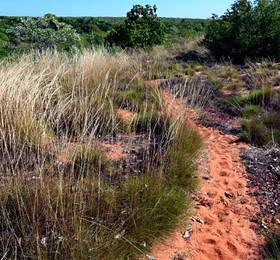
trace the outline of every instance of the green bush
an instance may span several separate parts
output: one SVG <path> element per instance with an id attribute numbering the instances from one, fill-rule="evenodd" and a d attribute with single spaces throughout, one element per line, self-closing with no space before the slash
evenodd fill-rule
<path id="1" fill-rule="evenodd" d="M 205 43 L 215 57 L 219 59 L 224 58 L 229 58 L 236 62 L 243 62 L 248 58 L 253 59 L 264 58 L 268 57 L 278 59 L 280 58 L 280 2 L 277 0 L 266 1 L 260 0 L 255 1 L 254 4 L 248 0 L 237 0 L 227 12 L 220 17 L 214 15 L 206 30 Z"/>
<path id="2" fill-rule="evenodd" d="M 80 37 L 75 30 L 71 26 L 64 23 L 58 21 L 56 17 L 53 15 L 48 14 L 41 18 L 21 18 L 20 23 L 8 29 L 7 32 L 10 38 L 9 43 L 16 49 L 21 48 L 19 49 L 27 50 L 31 48 L 42 50 L 45 49 L 55 48 L 63 50 L 69 50 L 79 43 Z"/>
<path id="3" fill-rule="evenodd" d="M 122 24 L 115 30 L 110 33 L 108 37 L 108 42 L 112 45 L 118 45 L 124 48 L 127 47 L 131 47 L 133 48 L 138 47 L 142 48 L 145 47 L 150 47 L 154 45 L 158 45 L 163 43 L 164 39 L 164 26 L 160 19 L 157 17 L 156 12 L 157 10 L 156 6 L 150 7 L 152 6 L 146 5 L 145 7 L 140 5 L 134 5 L 130 12 L 127 13 L 127 17 L 124 24 Z"/>

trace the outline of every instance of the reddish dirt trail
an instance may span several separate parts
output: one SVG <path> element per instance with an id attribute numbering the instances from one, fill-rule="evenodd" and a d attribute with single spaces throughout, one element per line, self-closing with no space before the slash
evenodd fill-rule
<path id="1" fill-rule="evenodd" d="M 178 111 L 184 111 L 184 116 L 189 122 L 191 126 L 196 128 L 203 138 L 208 156 L 208 165 L 210 180 L 202 180 L 200 191 L 198 195 L 197 203 L 202 205 L 198 206 L 198 210 L 194 214 L 199 221 L 192 222 L 192 236 L 186 241 L 182 235 L 184 228 L 179 228 L 169 235 L 165 241 L 162 241 L 155 245 L 150 255 L 154 256 L 156 260 L 181 259 L 193 259 L 198 260 L 209 259 L 213 260 L 218 259 L 228 260 L 233 259 L 261 259 L 260 248 L 264 241 L 263 237 L 255 233 L 255 225 L 253 221 L 257 216 L 259 207 L 255 199 L 248 195 L 249 191 L 247 187 L 247 181 L 245 169 L 239 156 L 240 150 L 245 145 L 235 143 L 235 137 L 230 135 L 225 135 L 214 129 L 198 126 L 193 119 L 194 112 L 185 108 L 185 106 L 179 101 L 171 102 L 172 98 L 165 92 L 164 97 L 169 108 L 170 113 L 178 115 Z"/>

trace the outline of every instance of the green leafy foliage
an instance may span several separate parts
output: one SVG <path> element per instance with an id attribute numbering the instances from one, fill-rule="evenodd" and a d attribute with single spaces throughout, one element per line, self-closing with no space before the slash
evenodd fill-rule
<path id="1" fill-rule="evenodd" d="M 277 0 L 258 0 L 253 4 L 248 0 L 237 0 L 227 12 L 220 17 L 214 15 L 206 30 L 205 42 L 208 47 L 216 58 L 230 58 L 235 62 L 244 62 L 245 59 L 252 58 L 260 58 L 269 57 L 277 59 L 280 58 L 280 46 L 279 42 L 280 36 L 280 2 Z"/>
<path id="2" fill-rule="evenodd" d="M 43 17 L 10 17 L 0 16 L 0 57 L 4 57 L 13 54 L 30 49 L 31 43 L 33 48 L 45 48 L 45 45 L 53 45 L 54 42 L 57 49 L 70 50 L 74 47 L 83 48 L 90 48 L 93 46 L 99 46 L 108 45 L 108 40 L 112 40 L 111 45 L 117 44 L 112 37 L 112 34 L 116 36 L 118 31 L 121 32 L 120 27 L 125 27 L 125 18 L 121 17 L 56 17 L 50 14 Z M 208 21 L 201 19 L 162 18 L 156 17 L 154 12 L 154 19 L 149 19 L 147 27 L 147 20 L 140 18 L 135 25 L 130 24 L 130 28 L 137 28 L 136 34 L 130 32 L 130 36 L 133 37 L 133 41 L 144 40 L 139 38 L 139 30 L 150 37 L 152 33 L 153 41 L 157 41 L 157 37 L 162 35 L 154 33 L 159 29 L 162 33 L 163 28 L 166 35 L 164 43 L 164 46 L 169 46 L 174 43 L 181 43 L 193 38 L 204 33 L 206 25 Z M 142 43 L 146 44 L 146 40 Z M 160 28 L 157 27 L 159 24 Z"/>
<path id="3" fill-rule="evenodd" d="M 48 14 L 41 18 L 31 19 L 33 18 L 22 18 L 20 22 L 15 26 L 7 30 L 10 37 L 10 44 L 15 48 L 20 48 L 27 49 L 32 48 L 42 50 L 42 49 L 55 48 L 67 50 L 71 49 L 80 39 L 79 35 L 76 32 L 71 26 L 64 23 L 59 22 L 54 15 Z"/>
<path id="4" fill-rule="evenodd" d="M 164 31 L 164 26 L 160 19 L 157 17 L 156 13 L 157 9 L 156 6 L 150 7 L 152 6 L 146 5 L 145 7 L 140 5 L 134 5 L 130 12 L 127 13 L 127 17 L 124 23 L 120 25 L 117 29 L 112 31 L 108 36 L 108 40 L 111 45 L 115 44 L 124 47 L 148 47 L 159 44 L 158 45 L 163 43 L 165 34 Z"/>

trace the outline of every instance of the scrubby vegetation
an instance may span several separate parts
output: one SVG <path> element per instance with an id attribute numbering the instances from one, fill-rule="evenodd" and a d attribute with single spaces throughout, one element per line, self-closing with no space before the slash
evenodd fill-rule
<path id="1" fill-rule="evenodd" d="M 53 51 L 24 55 L 19 60 L 2 62 L 0 70 L 1 80 L 1 179 L 1 228 L 0 232 L 1 246 L 1 255 L 11 258 L 86 259 L 93 257 L 99 259 L 116 259 L 133 258 L 140 254 L 146 254 L 150 244 L 176 225 L 179 216 L 185 214 L 191 203 L 190 195 L 197 185 L 196 168 L 193 161 L 201 146 L 200 138 L 181 121 L 166 114 L 158 87 L 147 86 L 142 77 L 145 73 L 140 63 L 126 53 L 110 53 L 105 50 L 93 50 L 70 56 L 66 54 Z M 124 174 L 106 152 L 104 145 L 108 139 L 114 144 L 114 140 L 125 135 L 127 131 L 141 134 L 148 144 L 143 152 L 144 167 L 138 170 L 138 174 L 132 173 Z M 136 114 L 130 128 L 124 127 L 123 119 L 116 113 L 119 108 Z"/>
<path id="2" fill-rule="evenodd" d="M 205 41 L 206 44 L 216 58 L 222 58 L 231 59 L 235 62 L 242 62 L 246 59 L 274 58 L 278 60 L 280 58 L 279 53 L 279 38 L 280 8 L 280 4 L 278 0 L 267 1 L 259 0 L 255 1 L 243 0 L 237 0 L 227 12 L 220 17 L 214 15 L 206 30 Z"/>
<path id="3" fill-rule="evenodd" d="M 147 255 L 153 243 L 167 234 L 190 209 L 194 192 L 199 182 L 196 172 L 196 159 L 202 145 L 200 137 L 180 116 L 176 117 L 169 114 L 162 92 L 167 90 L 176 98 L 180 98 L 186 105 L 199 111 L 201 123 L 238 136 L 240 140 L 262 149 L 280 146 L 280 101 L 279 30 L 280 8 L 279 1 L 256 1 L 238 0 L 222 17 L 214 16 L 211 21 L 167 18 L 158 18 L 156 7 L 135 5 L 125 18 L 74 18 L 56 17 L 50 14 L 40 18 L 0 17 L 0 120 L 0 191 L 0 255 L 5 258 L 76 259 L 136 259 L 140 255 Z M 265 254 L 273 259 L 279 258 L 279 232 L 277 228 L 265 247 Z"/>
<path id="4" fill-rule="evenodd" d="M 156 10 L 157 10 L 156 6 L 150 7 L 152 6 L 147 5 L 144 7 L 140 5 L 135 5 L 130 12 L 127 13 L 127 17 L 124 24 L 120 25 L 117 29 L 112 31 L 108 36 L 108 40 L 111 45 L 115 44 L 122 47 L 141 47 L 139 48 L 149 47 L 162 44 L 164 40 L 164 26 L 158 17 L 157 19 Z"/>
<path id="5" fill-rule="evenodd" d="M 207 20 L 191 19 L 159 18 L 156 14 L 157 7 L 135 5 L 127 14 L 126 18 L 122 17 L 118 18 L 108 17 L 57 17 L 51 14 L 47 14 L 43 17 L 0 17 L 0 57 L 10 56 L 12 54 L 25 52 L 31 48 L 39 49 L 53 48 L 66 50 L 68 51 L 99 46 L 130 47 L 150 47 L 155 44 L 165 46 L 169 46 L 174 43 L 181 43 L 194 38 L 203 34 L 206 28 Z"/>

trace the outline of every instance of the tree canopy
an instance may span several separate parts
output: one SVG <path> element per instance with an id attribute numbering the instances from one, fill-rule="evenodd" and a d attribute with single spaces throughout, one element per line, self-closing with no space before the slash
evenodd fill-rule
<path id="1" fill-rule="evenodd" d="M 72 47 L 75 43 L 79 41 L 80 37 L 72 27 L 73 26 L 58 21 L 54 15 L 48 14 L 43 17 L 34 19 L 30 18 L 21 18 L 20 22 L 15 26 L 7 30 L 7 32 L 10 37 L 10 43 L 13 47 L 18 48 L 20 47 L 23 48 L 46 49 L 55 47 L 61 49 L 68 49 Z"/>
<path id="2" fill-rule="evenodd" d="M 109 34 L 108 39 L 109 43 L 118 45 L 122 47 L 141 47 L 139 48 L 149 47 L 154 45 L 163 43 L 165 34 L 164 25 L 160 19 L 158 18 L 156 13 L 157 9 L 156 6 L 152 6 L 148 5 L 144 6 L 138 5 L 134 5 L 132 9 L 128 12 L 124 23 L 120 25 L 114 30 Z"/>
<path id="3" fill-rule="evenodd" d="M 214 15 L 206 30 L 205 43 L 212 53 L 217 58 L 230 58 L 235 62 L 242 62 L 246 59 L 264 58 L 268 57 L 278 59 L 280 58 L 280 0 L 258 0 L 253 3 L 248 0 L 237 0 L 227 12 L 220 17 Z"/>

